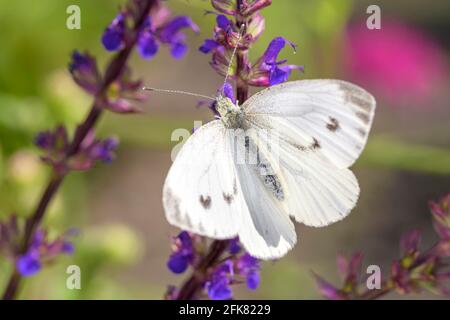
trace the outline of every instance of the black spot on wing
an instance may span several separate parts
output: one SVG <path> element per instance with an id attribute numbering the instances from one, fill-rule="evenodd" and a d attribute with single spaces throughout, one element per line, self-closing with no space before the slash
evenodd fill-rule
<path id="1" fill-rule="evenodd" d="M 200 194 L 199 201 L 205 210 L 210 209 L 211 205 L 211 197 L 208 195 L 205 196 L 201 195 Z"/>
<path id="2" fill-rule="evenodd" d="M 233 202 L 234 198 L 235 197 L 231 194 L 225 193 L 224 191 L 223 196 L 223 198 L 228 205 L 229 205 Z"/>
<path id="3" fill-rule="evenodd" d="M 329 131 L 334 132 L 336 132 L 340 127 L 340 125 L 337 119 L 332 117 L 329 117 L 329 123 L 327 123 L 326 127 Z"/>
<path id="4" fill-rule="evenodd" d="M 321 147 L 320 143 L 319 142 L 316 138 L 313 137 L 313 141 L 310 147 L 310 149 L 320 149 Z"/>

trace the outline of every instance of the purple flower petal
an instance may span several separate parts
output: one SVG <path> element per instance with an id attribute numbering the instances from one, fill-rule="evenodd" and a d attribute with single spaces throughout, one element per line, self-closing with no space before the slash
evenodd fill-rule
<path id="1" fill-rule="evenodd" d="M 229 250 L 230 254 L 234 255 L 240 252 L 241 248 L 238 238 L 233 238 L 235 239 L 231 239 L 229 245 Z M 224 90 L 225 92 L 225 89 Z"/>
<path id="2" fill-rule="evenodd" d="M 296 45 L 282 37 L 275 37 L 270 43 L 264 54 L 264 62 L 268 63 L 275 63 L 277 59 L 279 52 L 284 48 L 286 43 L 288 43 L 295 51 Z"/>
<path id="3" fill-rule="evenodd" d="M 158 51 L 159 46 L 150 32 L 142 32 L 139 38 L 137 46 L 139 54 L 145 59 L 151 59 Z"/>
<path id="4" fill-rule="evenodd" d="M 61 251 L 61 252 L 66 254 L 71 255 L 74 253 L 75 249 L 75 248 L 74 244 L 68 241 L 65 241 L 62 246 Z"/>
<path id="5" fill-rule="evenodd" d="M 24 255 L 20 257 L 17 261 L 16 266 L 18 271 L 22 276 L 26 277 L 31 276 L 37 273 L 41 270 L 42 266 L 39 257 L 39 253 L 34 251 L 31 251 L 31 252 Z"/>
<path id="6" fill-rule="evenodd" d="M 184 255 L 181 253 L 175 253 L 170 256 L 170 257 L 167 263 L 167 266 L 173 273 L 178 274 L 183 273 L 187 269 L 189 262 L 188 258 Z"/>
<path id="7" fill-rule="evenodd" d="M 189 17 L 185 16 L 177 16 L 169 22 L 160 30 L 159 37 L 162 42 L 166 43 L 170 43 L 174 41 L 178 34 L 181 29 L 189 27 L 195 32 L 199 32 L 199 28 Z"/>
<path id="8" fill-rule="evenodd" d="M 282 83 L 288 80 L 288 79 L 290 75 L 290 69 L 289 71 L 285 71 L 282 69 L 275 66 L 276 67 L 272 68 L 269 74 L 269 83 L 271 86 Z"/>
<path id="9" fill-rule="evenodd" d="M 232 298 L 232 291 L 229 285 L 228 280 L 226 277 L 221 277 L 209 282 L 207 282 L 206 287 L 208 294 L 209 297 L 213 300 L 227 300 Z"/>
<path id="10" fill-rule="evenodd" d="M 218 15 L 216 19 L 217 26 L 220 28 L 224 30 L 227 30 L 230 26 L 231 28 L 231 21 L 224 15 Z"/>
<path id="11" fill-rule="evenodd" d="M 172 43 L 171 54 L 175 59 L 181 59 L 186 53 L 188 48 L 187 45 L 181 42 L 178 42 L 173 44 Z"/>
<path id="12" fill-rule="evenodd" d="M 213 39 L 206 39 L 203 44 L 203 45 L 199 47 L 199 51 L 205 54 L 209 53 L 210 52 L 214 49 L 221 45 Z"/>
<path id="13" fill-rule="evenodd" d="M 125 17 L 123 13 L 120 13 L 113 21 L 105 30 L 102 37 L 102 42 L 105 48 L 109 51 L 115 51 L 120 49 L 124 46 L 125 38 Z"/>
<path id="14" fill-rule="evenodd" d="M 260 275 L 258 271 L 254 270 L 248 273 L 246 277 L 246 283 L 248 288 L 252 290 L 256 290 L 258 287 L 260 283 Z"/>
<path id="15" fill-rule="evenodd" d="M 236 100 L 234 94 L 233 88 L 231 84 L 227 82 L 227 83 L 224 84 L 222 88 L 222 91 L 225 97 L 227 97 L 234 103 L 236 103 Z"/>

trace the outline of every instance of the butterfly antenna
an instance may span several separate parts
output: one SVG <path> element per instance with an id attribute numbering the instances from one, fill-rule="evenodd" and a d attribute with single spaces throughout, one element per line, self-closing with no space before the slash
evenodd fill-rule
<path id="1" fill-rule="evenodd" d="M 210 100 L 216 100 L 213 98 L 205 95 L 194 93 L 178 90 L 162 89 L 150 87 L 143 87 L 142 90 L 149 91 L 159 92 L 168 93 L 180 94 L 198 97 L 203 98 Z"/>
<path id="2" fill-rule="evenodd" d="M 240 27 L 239 33 L 238 34 L 238 38 L 235 46 L 232 52 L 231 58 L 228 66 L 226 76 L 225 76 L 223 85 L 224 87 L 227 82 L 231 71 L 231 67 L 237 50 L 237 48 L 241 39 L 244 28 L 245 25 L 243 23 Z"/>

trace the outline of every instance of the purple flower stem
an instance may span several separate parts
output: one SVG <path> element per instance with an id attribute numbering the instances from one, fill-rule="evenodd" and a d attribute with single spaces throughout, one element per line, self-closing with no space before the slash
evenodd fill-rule
<path id="1" fill-rule="evenodd" d="M 104 97 L 110 85 L 118 78 L 122 71 L 137 40 L 137 34 L 144 22 L 146 17 L 150 11 L 151 7 L 157 3 L 157 0 L 146 0 L 141 7 L 141 11 L 136 20 L 134 29 L 133 36 L 123 49 L 114 56 L 108 65 L 99 91 L 96 95 L 90 111 L 85 120 L 78 128 L 66 154 L 66 159 L 76 154 L 82 142 L 88 133 L 96 124 L 102 113 L 102 109 L 99 103 Z M 33 214 L 27 220 L 21 247 L 21 253 L 25 253 L 29 246 L 36 230 L 40 224 L 45 214 L 47 208 L 62 183 L 66 173 L 55 173 L 49 182 Z M 2 300 L 9 300 L 15 299 L 20 284 L 21 276 L 15 268 L 3 293 Z"/>
<path id="2" fill-rule="evenodd" d="M 238 101 L 240 105 L 247 100 L 248 96 L 248 85 L 245 80 L 241 78 L 241 72 L 244 68 L 245 64 L 248 59 L 248 50 L 237 50 L 236 55 L 237 62 L 236 73 L 237 81 L 236 86 L 237 92 L 236 96 Z M 244 23 L 243 35 L 242 33 L 242 38 L 244 38 L 247 27 L 245 21 L 238 17 L 236 20 L 236 25 L 239 30 Z M 238 0 L 237 2 L 238 12 L 242 4 L 242 0 Z"/>
<path id="3" fill-rule="evenodd" d="M 190 300 L 194 299 L 199 291 L 203 289 L 204 284 L 208 269 L 216 264 L 222 255 L 228 248 L 228 240 L 215 240 L 210 246 L 208 253 L 196 268 L 190 277 L 182 286 L 177 297 L 177 300 Z M 240 78 L 241 71 L 243 70 L 248 53 L 247 50 L 238 50 L 236 52 L 237 63 L 236 72 L 237 77 L 236 90 L 236 95 L 240 105 L 241 104 L 248 99 L 248 86 L 245 80 Z M 244 21 L 237 17 L 236 22 L 237 27 L 240 28 Z M 238 9 L 242 4 L 242 0 L 238 0 L 237 3 Z M 246 26 L 244 26 L 244 33 L 242 36 L 243 38 L 245 34 Z"/>

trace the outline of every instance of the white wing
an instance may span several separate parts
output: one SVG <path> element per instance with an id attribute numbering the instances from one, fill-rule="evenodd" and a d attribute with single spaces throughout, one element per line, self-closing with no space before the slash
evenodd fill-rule
<path id="1" fill-rule="evenodd" d="M 272 165 L 278 167 L 277 171 L 284 186 L 285 197 L 283 205 L 284 210 L 298 221 L 311 226 L 323 226 L 328 225 L 345 217 L 355 205 L 359 195 L 359 186 L 353 173 L 347 169 L 359 155 L 367 139 L 367 135 L 371 125 L 375 106 L 375 102 L 372 96 L 362 89 L 346 82 L 334 80 L 307 80 L 286 83 L 266 89 L 250 98 L 243 106 L 246 114 L 245 127 L 263 131 L 270 131 L 272 136 L 276 136 L 275 143 L 265 134 L 259 134 L 257 138 L 259 146 L 270 146 L 270 152 L 277 155 L 279 161 Z"/>
<path id="2" fill-rule="evenodd" d="M 275 197 L 273 191 L 264 184 L 264 175 L 260 174 L 259 160 L 249 164 L 249 159 L 243 162 L 237 160 L 238 156 L 235 148 L 235 161 L 241 187 L 243 193 L 249 210 L 241 215 L 241 221 L 239 233 L 239 239 L 247 251 L 253 256 L 262 259 L 274 259 L 282 257 L 295 245 L 297 238 L 294 225 L 284 207 L 284 204 Z M 265 157 L 267 161 L 265 166 L 269 166 L 274 162 L 269 153 L 260 151 L 259 156 Z M 240 134 L 253 138 L 253 143 L 258 144 L 255 136 L 246 131 Z M 239 133 L 234 132 L 237 138 L 237 148 L 244 139 L 239 138 Z"/>
<path id="3" fill-rule="evenodd" d="M 350 83 L 338 80 L 302 80 L 288 82 L 268 88 L 254 95 L 243 104 L 244 110 L 251 125 L 262 128 L 276 130 L 281 138 L 299 150 L 316 149 L 317 154 L 325 160 L 339 168 L 347 168 L 359 157 L 365 145 L 372 122 L 375 109 L 375 99 L 363 89 Z"/>
<path id="4" fill-rule="evenodd" d="M 229 134 L 220 120 L 214 120 L 199 128 L 183 145 L 170 169 L 163 188 L 163 204 L 168 222 L 189 231 L 202 235 L 218 239 L 230 238 L 237 235 L 241 221 L 242 212 L 248 212 L 240 187 L 233 160 L 230 145 Z"/>

